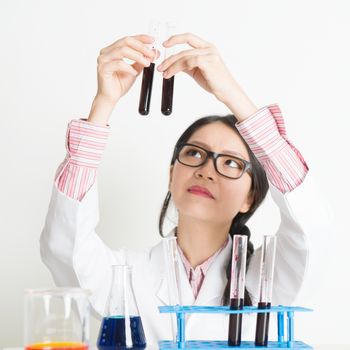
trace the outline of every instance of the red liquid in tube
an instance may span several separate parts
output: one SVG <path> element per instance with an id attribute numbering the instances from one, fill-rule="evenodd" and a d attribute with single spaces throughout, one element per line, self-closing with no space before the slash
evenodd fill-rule
<path id="1" fill-rule="evenodd" d="M 229 319 L 229 324 L 228 345 L 231 346 L 240 346 L 241 342 L 242 317 L 243 316 L 240 312 L 240 314 L 230 314 Z M 237 310 L 242 310 L 243 308 L 243 299 L 233 298 L 235 299 L 231 299 L 230 304 L 230 309 Z"/>
<path id="2" fill-rule="evenodd" d="M 255 339 L 255 345 L 258 346 L 267 346 L 268 344 L 269 317 L 271 313 L 268 312 L 264 313 L 258 313 L 257 316 L 256 332 Z M 261 309 L 270 309 L 271 305 L 271 303 L 261 302 L 258 303 L 258 308 Z"/>
<path id="3" fill-rule="evenodd" d="M 161 111 L 163 115 L 170 115 L 172 112 L 173 98 L 174 84 L 174 80 L 175 76 L 173 76 L 169 79 L 167 79 L 163 78 L 162 94 L 162 98 Z"/>
<path id="4" fill-rule="evenodd" d="M 143 71 L 143 75 L 141 89 L 139 104 L 139 113 L 142 115 L 147 115 L 149 114 L 151 98 L 153 81 L 154 72 L 155 64 L 151 63 L 149 67 L 144 67 Z"/>

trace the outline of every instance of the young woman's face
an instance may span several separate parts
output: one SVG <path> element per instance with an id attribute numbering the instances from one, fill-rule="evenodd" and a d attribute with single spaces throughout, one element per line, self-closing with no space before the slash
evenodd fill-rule
<path id="1" fill-rule="evenodd" d="M 181 215 L 218 224 L 228 225 L 238 212 L 244 212 L 248 211 L 251 203 L 249 194 L 251 185 L 251 177 L 246 171 L 241 178 L 235 180 L 224 177 L 217 173 L 212 159 L 208 159 L 204 165 L 197 167 L 191 167 L 181 164 L 176 160 L 174 164 L 170 169 L 170 179 L 169 188 L 175 205 Z M 244 143 L 235 131 L 221 122 L 217 122 L 203 126 L 193 133 L 187 143 L 195 144 L 213 152 L 235 155 L 248 161 L 250 161 L 247 149 Z M 203 187 L 212 193 L 213 198 L 202 195 L 195 191 L 189 189 L 194 186 Z"/>

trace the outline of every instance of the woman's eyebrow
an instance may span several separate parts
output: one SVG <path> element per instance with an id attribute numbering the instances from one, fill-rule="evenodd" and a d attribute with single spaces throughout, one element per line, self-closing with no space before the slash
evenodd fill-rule
<path id="1" fill-rule="evenodd" d="M 238 156 L 242 158 L 242 159 L 246 159 L 245 158 L 243 155 L 236 151 L 228 150 L 224 150 L 221 152 L 220 153 L 230 154 Z M 189 143 L 195 143 L 205 148 L 210 148 L 209 145 L 206 144 L 200 141 L 192 140 L 194 141 L 189 141 Z"/>

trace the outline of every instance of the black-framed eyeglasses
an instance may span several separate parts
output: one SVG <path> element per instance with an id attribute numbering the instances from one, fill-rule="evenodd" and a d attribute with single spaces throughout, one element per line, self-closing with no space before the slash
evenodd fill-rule
<path id="1" fill-rule="evenodd" d="M 222 154 L 210 151 L 203 148 L 197 145 L 188 143 L 179 144 L 176 150 L 176 158 L 181 164 L 192 167 L 197 167 L 201 166 L 205 164 L 209 158 L 213 158 L 214 167 L 218 174 L 231 179 L 239 179 L 246 171 L 251 177 L 251 163 L 245 160 L 235 156 L 226 154 Z"/>

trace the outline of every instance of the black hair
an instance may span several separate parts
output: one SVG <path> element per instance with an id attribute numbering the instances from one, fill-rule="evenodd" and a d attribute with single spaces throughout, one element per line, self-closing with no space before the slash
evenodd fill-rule
<path id="1" fill-rule="evenodd" d="M 249 229 L 246 225 L 246 223 L 263 201 L 266 196 L 269 187 L 265 171 L 262 166 L 236 128 L 237 119 L 234 115 L 230 114 L 225 116 L 207 116 L 199 119 L 194 122 L 185 130 L 176 143 L 171 161 L 171 165 L 175 164 L 177 153 L 177 147 L 179 144 L 187 142 L 194 132 L 203 126 L 217 122 L 220 122 L 234 130 L 237 133 L 244 143 L 247 149 L 252 167 L 251 169 L 252 181 L 250 190 L 251 202 L 249 210 L 245 213 L 239 212 L 233 219 L 229 231 L 229 233 L 232 238 L 235 234 L 246 235 L 248 239 L 248 243 L 246 267 L 248 269 L 250 259 L 254 252 L 254 247 L 250 239 L 251 234 Z M 169 190 L 163 203 L 159 219 L 159 233 L 163 238 L 163 226 L 164 220 L 171 197 L 170 191 Z M 223 305 L 229 305 L 230 301 L 230 287 L 231 265 L 232 261 L 231 259 L 226 269 L 227 283 L 222 299 Z M 251 298 L 246 288 L 244 299 L 244 305 L 252 305 Z"/>

